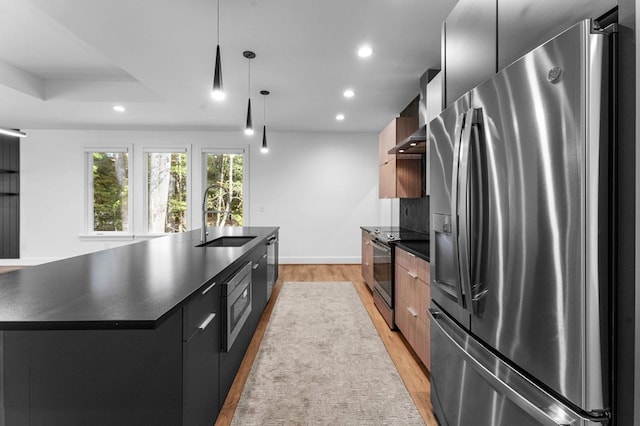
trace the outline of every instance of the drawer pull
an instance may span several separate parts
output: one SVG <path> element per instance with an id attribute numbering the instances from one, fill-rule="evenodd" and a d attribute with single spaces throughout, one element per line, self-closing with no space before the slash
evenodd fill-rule
<path id="1" fill-rule="evenodd" d="M 413 317 L 417 317 L 418 315 L 411 307 L 407 307 L 407 309 L 409 312 Z"/>
<path id="2" fill-rule="evenodd" d="M 415 254 L 408 252 L 404 252 L 411 257 L 415 258 L 416 256 Z"/>
<path id="3" fill-rule="evenodd" d="M 262 259 L 265 259 L 267 257 L 267 253 L 265 253 L 262 257 Z"/>
<path id="4" fill-rule="evenodd" d="M 213 283 L 208 287 L 204 290 L 202 291 L 202 295 L 204 295 L 212 289 L 216 284 L 215 282 Z"/>
<path id="5" fill-rule="evenodd" d="M 419 278 L 418 277 L 416 273 L 409 271 L 407 272 L 409 276 L 415 279 Z"/>
<path id="6" fill-rule="evenodd" d="M 365 266 L 369 266 L 369 263 L 367 262 L 365 262 Z"/>
<path id="7" fill-rule="evenodd" d="M 257 263 L 253 265 L 252 268 L 254 270 L 258 268 L 260 266 L 259 263 Z"/>
<path id="8" fill-rule="evenodd" d="M 203 331 L 204 331 L 215 317 L 217 315 L 214 313 L 210 313 L 209 315 L 202 323 L 198 328 Z"/>

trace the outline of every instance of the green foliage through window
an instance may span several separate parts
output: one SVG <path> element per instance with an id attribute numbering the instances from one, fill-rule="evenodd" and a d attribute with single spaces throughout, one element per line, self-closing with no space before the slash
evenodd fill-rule
<path id="1" fill-rule="evenodd" d="M 210 212 L 207 216 L 207 226 L 243 226 L 243 154 L 215 154 L 211 153 L 206 155 L 207 173 L 207 187 L 214 186 L 209 191 L 206 203 L 206 207 Z"/>
<path id="2" fill-rule="evenodd" d="M 187 206 L 187 153 L 147 153 L 147 233 L 167 233 L 184 232 L 187 228 L 186 216 Z"/>
<path id="3" fill-rule="evenodd" d="M 91 157 L 93 174 L 93 231 L 128 231 L 128 194 L 129 190 L 128 181 L 128 152 L 93 152 Z"/>

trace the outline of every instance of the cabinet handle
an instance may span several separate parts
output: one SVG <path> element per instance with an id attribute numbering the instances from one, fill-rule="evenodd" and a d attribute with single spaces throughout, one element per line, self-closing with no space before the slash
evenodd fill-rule
<path id="1" fill-rule="evenodd" d="M 267 253 L 265 253 L 262 257 L 262 259 L 265 259 L 267 257 Z"/>
<path id="2" fill-rule="evenodd" d="M 253 265 L 252 268 L 254 270 L 258 268 L 259 267 L 259 263 L 257 263 Z"/>
<path id="3" fill-rule="evenodd" d="M 217 315 L 214 313 L 210 313 L 208 317 L 202 322 L 198 328 L 202 331 L 204 331 L 215 317 Z"/>
<path id="4" fill-rule="evenodd" d="M 416 256 L 415 254 L 408 252 L 404 252 L 411 257 L 415 258 Z"/>
<path id="5" fill-rule="evenodd" d="M 419 315 L 412 309 L 414 308 L 408 307 L 407 308 L 407 309 L 409 312 L 413 317 L 417 317 Z"/>
<path id="6" fill-rule="evenodd" d="M 215 282 L 213 283 L 208 287 L 204 290 L 202 291 L 202 295 L 204 295 L 212 289 L 216 284 Z"/>
<path id="7" fill-rule="evenodd" d="M 406 273 L 411 277 L 415 279 L 419 278 L 418 277 L 416 273 L 409 271 Z"/>
<path id="8" fill-rule="evenodd" d="M 365 266 L 369 266 L 369 263 L 367 262 L 365 262 Z"/>

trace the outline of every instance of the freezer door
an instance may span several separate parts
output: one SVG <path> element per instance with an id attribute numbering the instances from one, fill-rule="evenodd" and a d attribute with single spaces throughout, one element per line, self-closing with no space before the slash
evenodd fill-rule
<path id="1" fill-rule="evenodd" d="M 461 323 L 468 327 L 470 318 L 469 313 L 465 308 L 465 300 L 460 281 L 457 223 L 453 220 L 457 215 L 455 200 L 457 200 L 460 148 L 465 112 L 469 110 L 469 96 L 465 95 L 455 102 L 429 123 L 428 131 L 430 148 L 429 154 L 431 191 L 430 200 L 431 222 L 431 296 Z"/>
<path id="2" fill-rule="evenodd" d="M 435 416 L 441 426 L 464 426 L 468 425 L 481 426 L 535 426 L 546 425 L 583 426 L 601 424 L 595 419 L 582 416 L 528 380 L 490 352 L 445 314 L 435 304 L 430 310 L 431 350 L 431 400 Z"/>
<path id="3" fill-rule="evenodd" d="M 480 248 L 480 268 L 474 271 L 472 302 L 475 314 L 471 321 L 471 332 L 551 390 L 587 412 L 608 409 L 609 354 L 608 269 L 607 240 L 610 234 L 607 214 L 608 150 L 607 108 L 608 36 L 592 32 L 590 21 L 585 21 L 533 51 L 472 91 L 472 106 L 479 124 L 479 165 L 482 177 L 483 242 Z"/>

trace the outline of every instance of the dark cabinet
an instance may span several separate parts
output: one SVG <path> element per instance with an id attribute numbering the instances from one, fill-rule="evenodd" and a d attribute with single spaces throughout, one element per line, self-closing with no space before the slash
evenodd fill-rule
<path id="1" fill-rule="evenodd" d="M 502 69 L 534 48 L 548 40 L 582 19 L 593 18 L 598 18 L 617 6 L 617 0 L 567 0 L 559 2 L 554 0 L 538 0 L 534 2 L 527 0 L 500 0 L 498 4 L 498 69 Z"/>
<path id="2" fill-rule="evenodd" d="M 446 105 L 449 105 L 465 93 L 493 75 L 497 70 L 496 28 L 497 0 L 460 0 L 447 18 L 444 25 L 444 48 L 445 92 Z"/>
<path id="3" fill-rule="evenodd" d="M 210 425 L 214 423 L 219 411 L 219 389 L 218 384 L 221 324 L 220 309 L 220 286 L 217 282 L 211 281 L 202 292 L 183 309 L 183 425 Z"/>
<path id="4" fill-rule="evenodd" d="M 19 156 L 19 138 L 5 135 L 0 135 L 0 258 L 19 258 L 20 199 L 19 195 L 20 191 L 19 186 L 20 182 L 19 165 L 20 161 Z"/>

